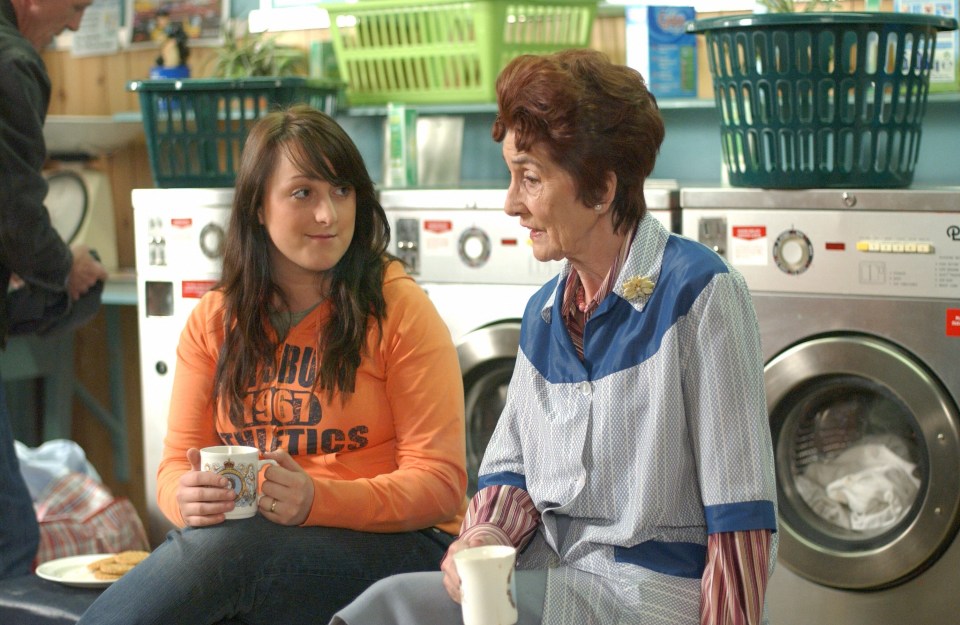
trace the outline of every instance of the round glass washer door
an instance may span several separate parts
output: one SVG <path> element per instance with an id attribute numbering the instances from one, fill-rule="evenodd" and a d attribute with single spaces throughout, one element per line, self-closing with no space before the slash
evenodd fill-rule
<path id="1" fill-rule="evenodd" d="M 958 409 L 940 383 L 905 351 L 888 342 L 861 334 L 808 339 L 775 356 L 765 368 L 765 382 L 777 473 L 779 532 L 779 562 L 800 576 L 828 587 L 862 590 L 880 589 L 900 584 L 927 569 L 949 545 L 956 533 L 960 506 L 960 442 Z"/>
<path id="2" fill-rule="evenodd" d="M 86 185 L 83 178 L 77 173 L 70 170 L 58 170 L 47 176 L 48 188 L 45 203 L 49 213 L 52 225 L 65 242 L 72 243 L 82 227 L 88 211 L 88 195 Z"/>
<path id="3" fill-rule="evenodd" d="M 505 406 L 508 387 L 514 370 L 519 343 L 519 322 L 506 322 L 478 329 L 467 335 L 458 346 L 458 353 L 464 384 L 466 440 L 466 455 L 468 479 L 468 496 L 472 496 L 477 490 L 478 471 L 487 445 Z"/>

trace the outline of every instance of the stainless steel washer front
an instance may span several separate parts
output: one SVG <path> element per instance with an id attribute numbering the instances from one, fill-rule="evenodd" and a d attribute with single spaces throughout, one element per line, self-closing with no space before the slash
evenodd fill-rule
<path id="1" fill-rule="evenodd" d="M 921 572 L 944 551 L 955 534 L 960 498 L 958 415 L 952 401 L 939 382 L 907 352 L 888 341 L 864 334 L 847 333 L 810 338 L 779 353 L 765 368 L 766 391 L 777 464 L 780 519 L 780 563 L 809 580 L 834 588 L 865 590 L 878 589 L 896 584 Z M 843 461 L 857 461 L 856 471 L 838 476 L 829 467 L 843 467 Z M 825 475 L 832 480 L 825 490 L 818 487 L 814 478 Z"/>
<path id="2" fill-rule="evenodd" d="M 960 565 L 960 309 L 960 188 L 893 190 L 772 190 L 733 188 L 681 189 L 682 232 L 720 252 L 745 278 L 756 309 L 765 365 L 765 384 L 776 463 L 779 533 L 778 563 L 765 595 L 772 625 L 906 625 L 956 622 L 960 607 L 955 581 Z"/>

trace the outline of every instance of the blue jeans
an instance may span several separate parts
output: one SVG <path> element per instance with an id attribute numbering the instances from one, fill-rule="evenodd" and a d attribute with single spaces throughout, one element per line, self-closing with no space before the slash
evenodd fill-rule
<path id="1" fill-rule="evenodd" d="M 268 625 L 307 623 L 314 625 L 328 622 L 336 610 L 349 603 L 375 581 L 398 572 L 436 571 L 452 537 L 432 528 L 416 532 L 380 534 L 325 527 L 290 527 L 277 525 L 257 515 L 248 519 L 227 521 L 217 526 L 170 531 L 165 542 L 131 571 L 107 588 L 82 617 L 77 625 L 149 624 L 164 625 L 176 624 L 203 625 L 226 621 Z"/>
<path id="2" fill-rule="evenodd" d="M 0 380 L 0 579 L 25 575 L 31 573 L 33 561 L 37 554 L 39 543 L 39 527 L 31 497 L 21 473 L 14 446 L 10 418 L 2 382 Z"/>

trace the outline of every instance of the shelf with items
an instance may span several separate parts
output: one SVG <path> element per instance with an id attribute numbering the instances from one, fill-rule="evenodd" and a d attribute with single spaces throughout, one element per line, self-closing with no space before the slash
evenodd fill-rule
<path id="1" fill-rule="evenodd" d="M 408 108 L 414 109 L 421 115 L 444 115 L 496 113 L 497 107 L 495 103 L 482 103 L 478 104 L 454 104 L 408 105 Z M 713 109 L 716 105 L 715 100 L 704 98 L 666 98 L 657 101 L 661 110 L 691 109 Z M 350 116 L 387 116 L 387 106 L 358 106 L 344 108 L 343 113 Z M 947 105 L 960 102 L 960 93 L 932 93 L 928 96 L 927 105 Z"/>

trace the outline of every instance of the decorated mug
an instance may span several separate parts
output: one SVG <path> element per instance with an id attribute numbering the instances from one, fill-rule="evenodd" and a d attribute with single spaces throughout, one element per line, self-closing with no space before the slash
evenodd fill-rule
<path id="1" fill-rule="evenodd" d="M 248 518 L 256 514 L 259 484 L 258 476 L 261 469 L 268 464 L 278 465 L 275 460 L 260 458 L 260 451 L 256 447 L 227 445 L 207 447 L 200 450 L 201 457 L 200 466 L 201 470 L 214 472 L 227 479 L 235 495 L 235 508 L 226 514 L 226 520 Z"/>

